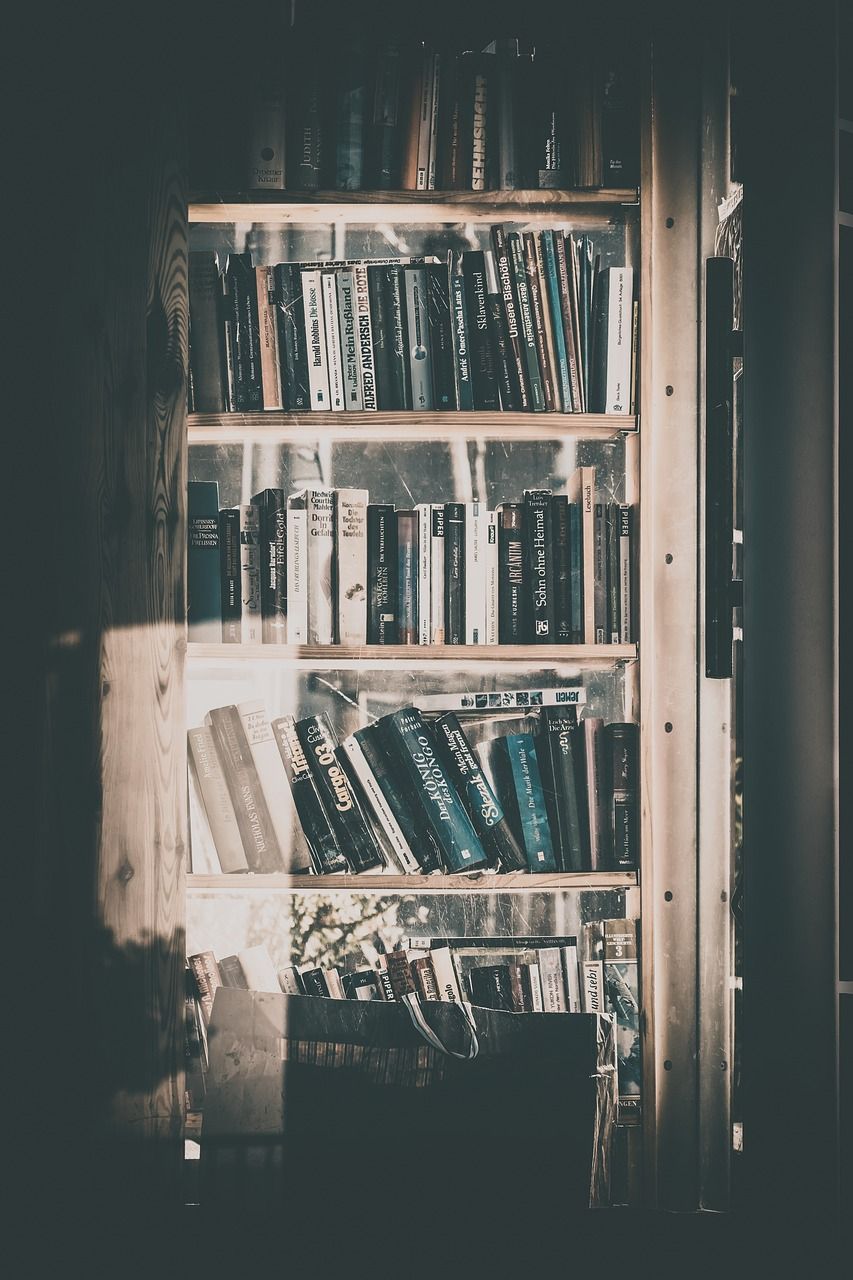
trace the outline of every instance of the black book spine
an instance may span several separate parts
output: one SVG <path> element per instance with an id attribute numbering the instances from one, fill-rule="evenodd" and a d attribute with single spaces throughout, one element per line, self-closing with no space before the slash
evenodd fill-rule
<path id="1" fill-rule="evenodd" d="M 610 723 L 604 729 L 606 746 L 608 774 L 609 830 L 609 844 L 612 862 L 616 869 L 635 870 L 638 865 L 639 839 L 638 754 L 639 729 L 634 723 Z"/>
<path id="2" fill-rule="evenodd" d="M 530 617 L 529 640 L 534 643 L 553 643 L 555 630 L 551 495 L 550 490 L 525 490 L 525 501 L 524 540 L 527 554 L 527 570 Z"/>
<path id="3" fill-rule="evenodd" d="M 569 502 L 568 509 L 570 579 L 570 643 L 577 644 L 583 643 L 584 632 L 583 619 L 583 594 L 584 590 L 583 573 L 582 516 L 580 502 Z"/>
<path id="4" fill-rule="evenodd" d="M 509 343 L 515 383 L 518 389 L 519 408 L 525 411 L 531 408 L 528 386 L 526 379 L 523 345 L 518 304 L 514 287 L 509 249 L 503 227 L 495 224 L 491 230 L 494 259 L 507 336 Z"/>
<path id="5" fill-rule="evenodd" d="M 447 773 L 457 790 L 486 849 L 505 871 L 525 870 L 527 865 L 525 854 L 513 834 L 500 802 L 473 753 L 457 717 L 451 712 L 436 719 L 433 727 L 438 751 Z"/>
<path id="6" fill-rule="evenodd" d="M 476 744 L 474 753 L 480 763 L 494 793 L 499 799 L 510 831 L 518 847 L 524 850 L 524 837 L 520 811 L 509 756 L 506 737 L 496 737 Z M 525 852 L 525 866 L 527 861 Z"/>
<path id="7" fill-rule="evenodd" d="M 518 503 L 504 503 L 499 507 L 498 546 L 499 563 L 498 568 L 499 644 L 522 644 L 525 639 L 525 562 L 523 532 L 524 505 Z"/>
<path id="8" fill-rule="evenodd" d="M 591 365 L 589 399 L 590 413 L 604 413 L 606 405 L 607 362 L 610 278 L 610 271 L 599 271 L 595 278 L 591 333 Z"/>
<path id="9" fill-rule="evenodd" d="M 438 410 L 452 410 L 457 408 L 454 361 L 453 327 L 451 317 L 449 279 L 449 269 L 447 264 L 428 264 L 426 268 L 428 292 L 428 316 L 431 339 L 430 345 L 432 357 L 433 395 L 434 407 Z"/>
<path id="10" fill-rule="evenodd" d="M 388 309 L 388 298 L 383 286 L 385 268 L 377 265 L 367 266 L 367 277 L 374 361 L 377 403 L 379 409 L 400 409 L 404 406 L 396 401 L 393 360 L 393 325 Z"/>
<path id="11" fill-rule="evenodd" d="M 546 342 L 544 308 L 546 304 L 544 296 L 544 284 L 538 271 L 535 235 L 531 231 L 523 234 L 524 258 L 530 304 L 533 322 L 545 411 L 554 411 L 557 405 L 553 375 Z"/>
<path id="12" fill-rule="evenodd" d="M 543 188 L 569 188 L 575 185 L 574 144 L 567 79 L 561 55 L 537 49 L 533 67 L 534 100 L 532 104 L 529 141 L 534 165 L 534 185 Z"/>
<path id="13" fill-rule="evenodd" d="M 283 491 L 279 489 L 267 489 L 252 497 L 252 502 L 259 510 L 260 592 L 263 643 L 286 644 L 287 585 L 286 532 L 287 511 Z"/>
<path id="14" fill-rule="evenodd" d="M 324 161 L 326 126 L 323 91 L 321 56 L 317 48 L 308 49 L 304 40 L 296 40 L 293 45 L 287 109 L 288 125 L 287 152 L 287 188 L 295 190 L 315 190 L 320 187 Z"/>
<path id="15" fill-rule="evenodd" d="M 540 712 L 540 733 L 537 738 L 538 755 L 549 822 L 558 846 L 561 869 L 568 872 L 589 870 L 588 836 L 585 827 L 585 812 L 579 793 L 578 747 L 581 741 L 574 708 L 543 708 Z"/>
<path id="16" fill-rule="evenodd" d="M 327 716 L 321 713 L 296 721 L 296 732 L 315 780 L 322 801 L 334 830 L 337 842 L 355 872 L 361 872 L 384 863 L 375 837 L 346 773 L 342 768 L 335 752 L 337 741 Z"/>
<path id="17" fill-rule="evenodd" d="M 392 408 L 409 409 L 413 408 L 409 348 L 409 335 L 405 288 L 405 275 L 399 264 L 383 267 L 383 286 L 387 301 L 387 310 L 390 320 L 392 337 L 391 350 L 393 376 L 390 394 L 392 401 L 385 407 Z"/>
<path id="18" fill-rule="evenodd" d="M 521 238 L 517 232 L 509 232 L 506 238 L 518 307 L 520 342 L 525 365 L 526 381 L 531 409 L 538 412 L 545 411 L 545 401 L 538 354 L 535 321 L 531 304 L 529 287 Z"/>
<path id="19" fill-rule="evenodd" d="M 284 406 L 287 411 L 310 410 L 310 393 L 301 274 L 299 267 L 292 264 L 285 263 L 274 266 L 274 300 L 279 340 L 279 352 Z"/>
<path id="20" fill-rule="evenodd" d="M 576 248 L 578 266 L 579 296 L 578 301 L 584 397 L 587 412 L 593 412 L 591 398 L 592 306 L 593 245 L 590 236 L 584 235 L 579 238 Z"/>
<path id="21" fill-rule="evenodd" d="M 449 645 L 465 644 L 465 503 L 446 503 L 444 507 L 445 517 L 445 643 Z"/>
<path id="22" fill-rule="evenodd" d="M 551 500 L 553 563 L 554 597 L 554 643 L 572 643 L 571 582 L 569 512 L 568 498 L 564 495 L 554 495 Z"/>
<path id="23" fill-rule="evenodd" d="M 398 640 L 398 560 L 396 514 L 394 506 L 389 504 L 369 504 L 367 510 L 367 555 L 368 559 L 367 620 L 367 639 L 369 644 L 396 644 Z"/>
<path id="24" fill-rule="evenodd" d="M 437 136 L 438 150 L 436 166 L 436 185 L 439 190 L 455 190 L 461 187 L 459 168 L 461 157 L 460 148 L 460 101 L 462 70 L 460 55 L 447 52 L 442 54 L 440 66 L 438 118 Z"/>
<path id="25" fill-rule="evenodd" d="M 468 973 L 472 1003 L 480 1007 L 510 1012 L 514 1010 L 512 987 L 509 966 L 503 965 L 475 966 Z"/>
<path id="26" fill-rule="evenodd" d="M 271 726 L 284 766 L 286 776 L 292 792 L 295 807 L 317 874 L 327 874 L 349 871 L 348 864 L 338 845 L 333 829 L 322 803 L 318 789 L 297 734 L 294 716 L 288 715 L 271 721 Z"/>
<path id="27" fill-rule="evenodd" d="M 222 316 L 222 286 L 216 254 L 210 251 L 189 253 L 190 359 L 194 412 L 222 413 L 226 408 L 223 381 L 224 362 Z"/>
<path id="28" fill-rule="evenodd" d="M 397 533 L 397 578 L 398 606 L 397 643 L 407 645 L 419 644 L 418 594 L 419 577 L 418 572 L 418 513 L 413 510 L 396 511 Z"/>
<path id="29" fill-rule="evenodd" d="M 383 721 L 356 731 L 353 735 L 361 747 L 364 755 L 423 873 L 428 873 L 442 868 L 441 848 L 426 821 L 422 805 L 399 756 L 396 739 L 390 740 Z"/>
<path id="30" fill-rule="evenodd" d="M 256 872 L 276 872 L 284 869 L 280 850 L 254 761 L 237 708 L 231 705 L 210 710 L 208 718 L 234 810 L 249 869 Z"/>
<path id="31" fill-rule="evenodd" d="M 487 301 L 489 333 L 501 410 L 518 411 L 521 407 L 521 399 L 499 286 L 492 251 L 487 249 L 484 253 L 486 272 Z"/>
<path id="32" fill-rule="evenodd" d="M 455 369 L 458 409 L 463 410 L 473 410 L 474 402 L 469 345 L 467 312 L 465 300 L 464 280 L 462 274 L 453 274 L 451 278 L 451 289 L 453 312 L 453 329 Z"/>
<path id="33" fill-rule="evenodd" d="M 399 42 L 389 41 L 381 44 L 377 52 L 372 107 L 367 137 L 366 178 L 368 187 L 381 190 L 396 190 L 400 184 L 400 165 L 402 122 L 401 107 L 401 89 L 402 53 Z"/>
<path id="34" fill-rule="evenodd" d="M 303 985 L 305 995 L 319 997 L 328 998 L 330 994 L 322 968 L 303 969 L 299 975 Z"/>
<path id="35" fill-rule="evenodd" d="M 489 329 L 489 310 L 487 296 L 484 253 L 480 251 L 467 251 L 462 254 L 462 267 L 465 290 L 466 312 L 469 324 L 468 341 L 474 401 L 474 408 L 480 410 L 495 410 L 499 408 L 498 388 Z"/>
<path id="36" fill-rule="evenodd" d="M 216 481 L 192 482 L 188 482 L 187 524 L 187 616 L 188 638 L 192 642 L 220 643 L 222 638 L 221 583 L 219 549 L 219 508 L 218 485 Z"/>
<path id="37" fill-rule="evenodd" d="M 637 82 L 629 49 L 616 47 L 607 51 L 605 64 L 602 68 L 601 123 L 602 179 L 604 187 L 615 188 L 636 187 L 639 183 L 639 136 L 637 108 Z"/>
<path id="38" fill-rule="evenodd" d="M 366 80 L 367 59 L 363 39 L 357 37 L 349 43 L 343 55 L 339 57 L 333 73 L 334 85 L 334 187 L 338 190 L 356 191 L 362 189 L 364 172 L 365 119 L 368 108 L 368 90 Z"/>
<path id="39" fill-rule="evenodd" d="M 609 643 L 608 617 L 607 548 L 607 511 L 605 503 L 597 502 L 594 505 L 594 600 L 595 644 Z"/>
<path id="40" fill-rule="evenodd" d="M 226 269 L 233 324 L 232 339 L 235 345 L 236 370 L 235 387 L 235 410 L 249 412 L 262 410 L 262 390 L 260 360 L 260 341 L 255 273 L 250 253 L 229 255 Z"/>
<path id="41" fill-rule="evenodd" d="M 219 530 L 222 638 L 223 643 L 240 643 L 242 606 L 240 567 L 240 554 L 239 509 L 224 509 L 219 512 Z"/>

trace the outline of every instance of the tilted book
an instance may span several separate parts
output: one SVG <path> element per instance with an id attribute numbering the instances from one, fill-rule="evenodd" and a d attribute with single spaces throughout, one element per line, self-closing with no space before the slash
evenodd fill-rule
<path id="1" fill-rule="evenodd" d="M 248 871 L 248 863 L 229 790 L 222 765 L 214 743 L 212 730 L 208 725 L 189 729 L 187 734 L 190 763 L 195 776 L 222 871 L 226 873 Z"/>
<path id="2" fill-rule="evenodd" d="M 272 721 L 271 727 L 285 767 L 285 775 L 290 786 L 297 814 L 318 874 L 345 872 L 349 869 L 346 859 L 338 846 L 334 830 L 321 800 L 317 785 L 296 732 L 294 716 L 286 715 Z"/>
<path id="3" fill-rule="evenodd" d="M 439 870 L 442 864 L 441 848 L 428 823 L 425 810 L 405 765 L 395 736 L 388 731 L 388 726 L 380 722 L 355 731 L 352 737 L 360 748 L 366 762 L 381 791 L 389 809 L 399 828 L 404 842 L 417 864 L 417 870 L 426 873 Z M 404 858 L 408 858 L 395 834 L 391 841 Z"/>
<path id="4" fill-rule="evenodd" d="M 360 802 L 336 753 L 337 740 L 327 716 L 321 713 L 296 721 L 296 732 L 317 785 L 318 791 L 331 823 L 338 844 L 354 871 L 359 872 L 383 865 L 383 859 L 374 835 Z"/>
<path id="5" fill-rule="evenodd" d="M 433 727 L 436 745 L 448 775 L 458 791 L 485 848 L 505 871 L 526 869 L 526 855 L 513 834 L 500 802 L 476 758 L 456 716 L 447 712 L 436 720 Z"/>
<path id="6" fill-rule="evenodd" d="M 209 710 L 206 721 L 213 732 L 213 737 L 231 798 L 249 869 L 258 872 L 276 872 L 284 869 L 282 856 L 250 747 L 236 706 L 229 705 Z"/>
<path id="7" fill-rule="evenodd" d="M 310 864 L 307 850 L 298 836 L 295 824 L 295 810 L 282 759 L 275 740 L 263 702 L 258 699 L 237 704 L 237 709 L 252 756 L 281 853 L 284 870 L 294 874 L 303 874 L 309 870 Z"/>
<path id="8" fill-rule="evenodd" d="M 547 347 L 544 310 L 543 283 L 539 273 L 536 249 L 537 242 L 534 232 L 525 232 L 522 236 L 522 247 L 535 340 L 540 373 L 544 407 L 548 411 L 554 411 L 557 406 L 555 401 L 553 371 Z"/>
<path id="9" fill-rule="evenodd" d="M 218 966 L 213 950 L 208 950 L 187 957 L 187 963 L 195 982 L 202 1014 L 206 1025 L 210 1022 L 216 988 L 222 985 Z"/>
<path id="10" fill-rule="evenodd" d="M 396 817 L 384 790 L 369 762 L 361 741 L 356 735 L 351 735 L 342 741 L 337 751 L 345 753 L 350 768 L 384 836 L 393 858 L 404 874 L 420 874 L 421 867 Z"/>

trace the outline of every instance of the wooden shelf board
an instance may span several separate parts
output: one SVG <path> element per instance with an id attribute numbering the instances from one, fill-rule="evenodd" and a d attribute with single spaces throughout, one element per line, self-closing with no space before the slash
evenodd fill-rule
<path id="1" fill-rule="evenodd" d="M 494 892 L 533 892 L 590 889 L 594 890 L 628 888 L 638 884 L 637 873 L 630 871 L 609 871 L 593 873 L 479 873 L 419 876 L 392 874 L 331 875 L 327 876 L 272 874 L 191 874 L 186 877 L 189 891 L 246 892 L 301 892 L 312 893 L 345 892 L 384 893 L 401 891 L 428 894 Z"/>
<path id="2" fill-rule="evenodd" d="M 458 669 L 481 663 L 503 666 L 520 662 L 526 668 L 540 669 L 552 666 L 601 664 L 606 665 L 637 659 L 637 646 L 632 644 L 568 645 L 443 645 L 368 645 L 356 647 L 338 645 L 296 646 L 269 644 L 224 644 L 189 642 L 187 649 L 189 659 L 221 663 L 241 663 L 265 660 L 311 669 L 320 666 L 330 670 L 351 668 L 384 667 L 393 664 L 399 668 L 422 669 L 449 665 Z"/>
<path id="3" fill-rule="evenodd" d="M 602 211 L 621 212 L 624 206 L 637 206 L 638 190 L 627 188 L 584 190 L 545 189 L 477 192 L 469 191 L 359 191 L 355 192 L 333 191 L 210 192 L 194 194 L 189 203 L 189 223 L 225 223 L 248 222 L 273 223 L 326 223 L 340 219 L 352 223 L 400 222 L 430 223 L 470 221 L 527 220 L 533 217 L 551 217 L 564 212 L 594 211 L 600 221 Z"/>
<path id="4" fill-rule="evenodd" d="M 443 439 L 487 438 L 498 440 L 546 440 L 556 438 L 614 439 L 621 433 L 635 433 L 639 427 L 637 415 L 576 414 L 448 411 L 444 412 L 285 412 L 270 410 L 257 413 L 194 414 L 188 415 L 188 441 L 189 445 L 233 443 L 278 443 L 301 442 L 319 435 L 326 439 L 416 441 Z"/>

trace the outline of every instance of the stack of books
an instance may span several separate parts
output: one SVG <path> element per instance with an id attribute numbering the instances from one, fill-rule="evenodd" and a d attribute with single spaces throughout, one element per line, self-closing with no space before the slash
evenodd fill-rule
<path id="1" fill-rule="evenodd" d="M 638 313 L 632 267 L 603 266 L 590 236 L 566 234 L 559 230 L 508 230 L 498 224 L 491 228 L 489 249 L 469 249 L 457 255 L 303 262 L 255 265 L 250 253 L 229 254 L 222 264 L 214 251 L 190 253 L 190 411 L 211 413 L 260 411 L 491 410 L 629 415 L 634 412 Z"/>
<path id="2" fill-rule="evenodd" d="M 282 489 L 266 489 L 238 508 L 220 509 L 217 482 L 190 482 L 188 508 L 188 636 L 194 642 L 311 645 L 611 644 L 634 641 L 634 507 L 611 501 L 597 489 L 595 467 L 582 466 L 574 473 L 564 494 L 545 489 L 525 490 L 520 501 L 504 502 L 491 511 L 481 502 L 422 503 L 399 511 L 392 504 L 370 503 L 367 489 L 309 488 L 287 497 Z"/>

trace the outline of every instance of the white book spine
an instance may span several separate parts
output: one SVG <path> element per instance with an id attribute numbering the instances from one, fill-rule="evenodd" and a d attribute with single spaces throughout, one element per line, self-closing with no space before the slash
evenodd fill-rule
<path id="1" fill-rule="evenodd" d="M 538 948 L 538 959 L 544 1012 L 565 1012 L 567 1003 L 559 947 Z"/>
<path id="2" fill-rule="evenodd" d="M 326 645 L 335 643 L 334 551 L 335 539 L 335 490 L 318 488 L 306 490 L 307 547 L 308 645 Z"/>
<path id="3" fill-rule="evenodd" d="M 582 993 L 583 1012 L 601 1014 L 605 1012 L 604 993 L 603 962 L 599 960 L 582 961 L 583 988 Z"/>
<path id="4" fill-rule="evenodd" d="M 362 410 L 367 411 L 376 411 L 378 407 L 377 399 L 372 328 L 367 270 L 367 266 L 358 266 L 354 269 L 355 289 L 355 310 L 357 345 L 360 367 L 362 398 Z"/>
<path id="5" fill-rule="evenodd" d="M 307 547 L 307 514 L 304 494 L 288 498 L 286 519 L 287 537 L 286 553 L 287 559 L 287 638 L 290 645 L 306 645 L 308 641 Z"/>
<path id="6" fill-rule="evenodd" d="M 356 327 L 356 299 L 354 270 L 348 269 L 337 272 L 337 287 L 342 356 L 344 373 L 345 405 L 347 409 L 355 411 L 361 410 L 363 406 L 360 363 Z"/>
<path id="7" fill-rule="evenodd" d="M 484 75 L 477 73 L 474 78 L 473 111 L 473 123 L 472 138 L 464 144 L 472 146 L 472 166 L 471 189 L 477 191 L 485 190 L 486 164 L 487 113 L 488 109 L 487 94 L 487 79 Z"/>
<path id="8" fill-rule="evenodd" d="M 431 628 L 432 601 L 431 594 L 431 565 L 432 553 L 431 526 L 431 504 L 416 504 L 415 510 L 418 514 L 418 644 L 429 645 L 432 639 Z"/>
<path id="9" fill-rule="evenodd" d="M 539 965 L 536 963 L 529 964 L 529 972 L 531 992 L 532 1012 L 540 1012 L 544 1011 L 543 997 Z"/>
<path id="10" fill-rule="evenodd" d="M 372 809 L 386 836 L 394 857 L 404 874 L 419 874 L 420 867 L 405 837 L 369 764 L 357 739 L 351 736 L 344 739 L 342 745 Z"/>
<path id="11" fill-rule="evenodd" d="M 482 502 L 466 502 L 465 537 L 465 608 L 466 644 L 484 644 L 486 632 L 486 558 L 485 553 L 486 531 L 486 507 Z"/>
<path id="12" fill-rule="evenodd" d="M 194 874 L 221 874 L 222 868 L 202 798 L 198 779 L 195 768 L 189 768 L 188 790 L 189 812 L 189 869 Z"/>
<path id="13" fill-rule="evenodd" d="M 237 956 L 244 973 L 249 990 L 280 994 L 281 988 L 276 971 L 268 951 L 264 943 L 243 949 L 237 952 Z"/>
<path id="14" fill-rule="evenodd" d="M 329 409 L 336 411 L 345 409 L 345 395 L 336 282 L 334 271 L 322 271 L 321 280 L 326 348 L 329 376 Z"/>
<path id="15" fill-rule="evenodd" d="M 260 592 L 259 509 L 251 503 L 241 505 L 239 521 L 241 592 L 241 642 L 249 644 L 262 642 L 262 626 Z"/>
<path id="16" fill-rule="evenodd" d="M 431 615 L 430 628 L 431 644 L 441 645 L 445 644 L 445 603 L 444 596 L 445 586 L 444 563 L 445 548 L 444 525 L 444 504 L 438 503 L 430 506 L 430 540 L 431 544 L 430 561 L 430 609 Z"/>
<path id="17" fill-rule="evenodd" d="M 367 639 L 367 508 L 369 497 L 367 489 L 341 488 L 336 492 L 337 610 L 337 635 L 339 644 L 353 646 L 364 645 Z"/>
<path id="18" fill-rule="evenodd" d="M 263 701 L 251 700 L 237 704 L 237 708 L 279 846 L 290 871 L 290 853 L 294 846 L 294 827 L 295 815 L 290 787 L 287 780 L 281 756 L 274 738 Z"/>
<path id="19" fill-rule="evenodd" d="M 430 127 L 427 189 L 434 190 L 436 183 L 436 177 L 438 145 L 439 83 L 440 85 L 441 56 L 438 52 L 432 55 L 432 78 L 430 112 Z"/>
<path id="20" fill-rule="evenodd" d="M 563 946 L 562 951 L 567 999 L 567 1008 L 570 1013 L 577 1013 L 582 1011 L 577 944 Z"/>
<path id="21" fill-rule="evenodd" d="M 445 1002 L 462 1003 L 462 997 L 457 975 L 450 949 L 446 947 L 432 948 L 429 952 L 435 974 L 441 1000 Z"/>
<path id="22" fill-rule="evenodd" d="M 433 410 L 432 365 L 429 344 L 427 293 L 427 272 L 421 268 L 411 268 L 404 271 L 406 314 L 409 346 L 408 357 L 412 391 L 412 405 L 415 410 Z"/>
<path id="23" fill-rule="evenodd" d="M 428 187 L 430 150 L 430 138 L 432 119 L 433 77 L 435 54 L 424 53 L 419 118 L 416 189 L 425 191 Z"/>
<path id="24" fill-rule="evenodd" d="M 336 967 L 331 967 L 324 970 L 324 974 L 330 997 L 336 999 L 346 999 L 339 971 Z"/>
<path id="25" fill-rule="evenodd" d="M 605 412 L 610 414 L 629 413 L 631 409 L 631 386 L 633 319 L 633 272 L 630 267 L 609 268 L 609 278 Z"/>
<path id="26" fill-rule="evenodd" d="M 282 968 L 278 972 L 278 979 L 280 987 L 283 993 L 287 994 L 296 995 L 302 994 L 303 990 L 296 966 L 291 965 Z"/>
<path id="27" fill-rule="evenodd" d="M 619 508 L 619 564 L 620 586 L 620 639 L 622 643 L 631 643 L 631 617 L 632 603 L 631 580 L 631 508 L 622 504 Z"/>
<path id="28" fill-rule="evenodd" d="M 499 577 L 498 558 L 498 528 L 496 511 L 487 511 L 486 516 L 485 570 L 485 644 L 496 645 L 498 641 L 498 581 Z"/>
<path id="29" fill-rule="evenodd" d="M 215 746 L 212 730 L 206 725 L 188 730 L 188 742 L 191 761 L 222 871 L 228 873 L 248 870 L 248 865 L 233 806 L 220 759 Z"/>
<path id="30" fill-rule="evenodd" d="M 309 376 L 309 390 L 312 410 L 328 411 L 330 398 L 321 279 L 323 274 L 318 270 L 303 270 L 301 274 L 303 293 Z"/>

